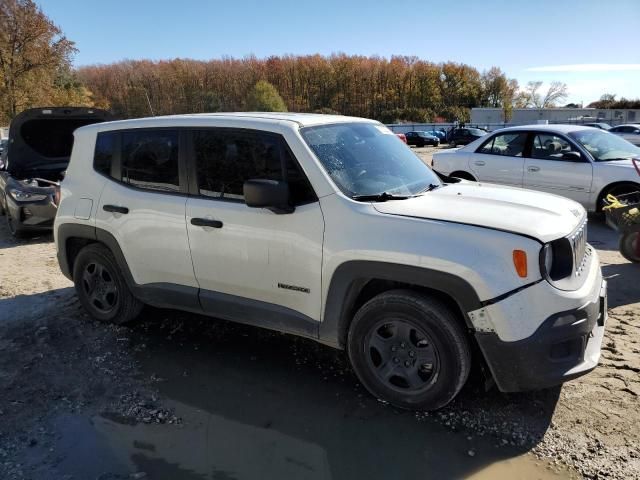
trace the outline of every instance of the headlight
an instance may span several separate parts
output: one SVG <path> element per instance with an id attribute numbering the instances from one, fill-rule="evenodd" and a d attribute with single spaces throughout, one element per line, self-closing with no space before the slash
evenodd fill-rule
<path id="1" fill-rule="evenodd" d="M 573 270 L 573 255 L 570 243 L 567 238 L 561 238 L 544 245 L 540 253 L 540 267 L 542 275 L 552 281 L 558 281 L 571 275 Z"/>
<path id="2" fill-rule="evenodd" d="M 37 194 L 17 189 L 10 189 L 9 192 L 10 196 L 15 200 L 19 202 L 34 201 L 38 201 L 45 200 L 48 196 L 44 194 Z"/>
<path id="3" fill-rule="evenodd" d="M 553 248 L 551 244 L 547 244 L 543 247 L 542 256 L 542 262 L 544 269 L 543 274 L 548 275 L 552 271 L 553 263 Z"/>

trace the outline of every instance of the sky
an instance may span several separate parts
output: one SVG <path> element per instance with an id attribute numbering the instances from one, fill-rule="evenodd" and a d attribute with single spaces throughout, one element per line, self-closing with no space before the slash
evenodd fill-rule
<path id="1" fill-rule="evenodd" d="M 73 61 L 76 66 L 109 63 L 125 59 L 170 59 L 178 57 L 205 60 L 224 56 L 241 57 L 252 55 L 262 58 L 273 55 L 346 53 L 389 57 L 393 55 L 413 55 L 432 62 L 452 61 L 469 64 L 481 70 L 497 66 L 524 85 L 529 81 L 562 81 L 568 85 L 569 95 L 567 102 L 588 103 L 606 93 L 640 99 L 640 0 L 425 0 L 419 1 L 397 0 L 299 0 L 237 1 L 172 0 L 36 0 L 43 10 L 63 31 L 79 50 Z"/>

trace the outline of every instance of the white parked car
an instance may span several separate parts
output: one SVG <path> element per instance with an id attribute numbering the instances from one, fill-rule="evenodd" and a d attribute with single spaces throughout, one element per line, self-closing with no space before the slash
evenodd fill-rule
<path id="1" fill-rule="evenodd" d="M 446 184 L 385 126 L 375 121 L 330 115 L 249 113 L 187 115 L 102 123 L 76 130 L 72 157 L 61 187 L 61 201 L 53 229 L 61 271 L 74 282 L 81 304 L 97 320 L 120 323 L 134 319 L 144 304 L 190 311 L 306 337 L 346 351 L 357 375 L 371 393 L 402 408 L 438 409 L 454 398 L 466 381 L 472 365 L 487 365 L 500 390 L 511 391 L 545 387 L 582 375 L 598 365 L 606 315 L 606 289 L 595 250 L 586 243 L 586 212 L 578 203 L 542 193 L 456 181 Z"/>
<path id="2" fill-rule="evenodd" d="M 570 198 L 580 203 L 589 211 L 601 210 L 603 200 L 609 193 L 617 195 L 640 190 L 640 177 L 633 164 L 632 158 L 640 158 L 640 148 L 613 134 L 596 128 L 573 125 L 530 125 L 501 129 L 460 149 L 440 151 L 433 155 L 433 168 L 442 174 L 473 181 L 479 181 L 520 187 L 552 193 Z"/>
<path id="3" fill-rule="evenodd" d="M 620 125 L 612 128 L 608 131 L 620 136 L 626 140 L 632 143 L 637 146 L 640 146 L 640 124 L 629 124 L 625 125 Z"/>

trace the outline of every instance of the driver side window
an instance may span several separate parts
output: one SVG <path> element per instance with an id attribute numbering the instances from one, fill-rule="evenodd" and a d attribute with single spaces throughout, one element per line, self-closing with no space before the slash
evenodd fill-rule
<path id="1" fill-rule="evenodd" d="M 533 141 L 531 156 L 533 158 L 549 160 L 558 160 L 562 161 L 564 153 L 572 152 L 581 153 L 576 149 L 564 138 L 553 134 L 536 134 Z"/>

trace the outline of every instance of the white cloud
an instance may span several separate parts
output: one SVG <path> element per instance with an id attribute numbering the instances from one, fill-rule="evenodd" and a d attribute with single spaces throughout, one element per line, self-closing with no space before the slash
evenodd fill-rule
<path id="1" fill-rule="evenodd" d="M 602 72 L 625 71 L 640 71 L 640 64 L 570 64 L 568 65 L 543 66 L 526 68 L 526 70 L 532 72 Z"/>

